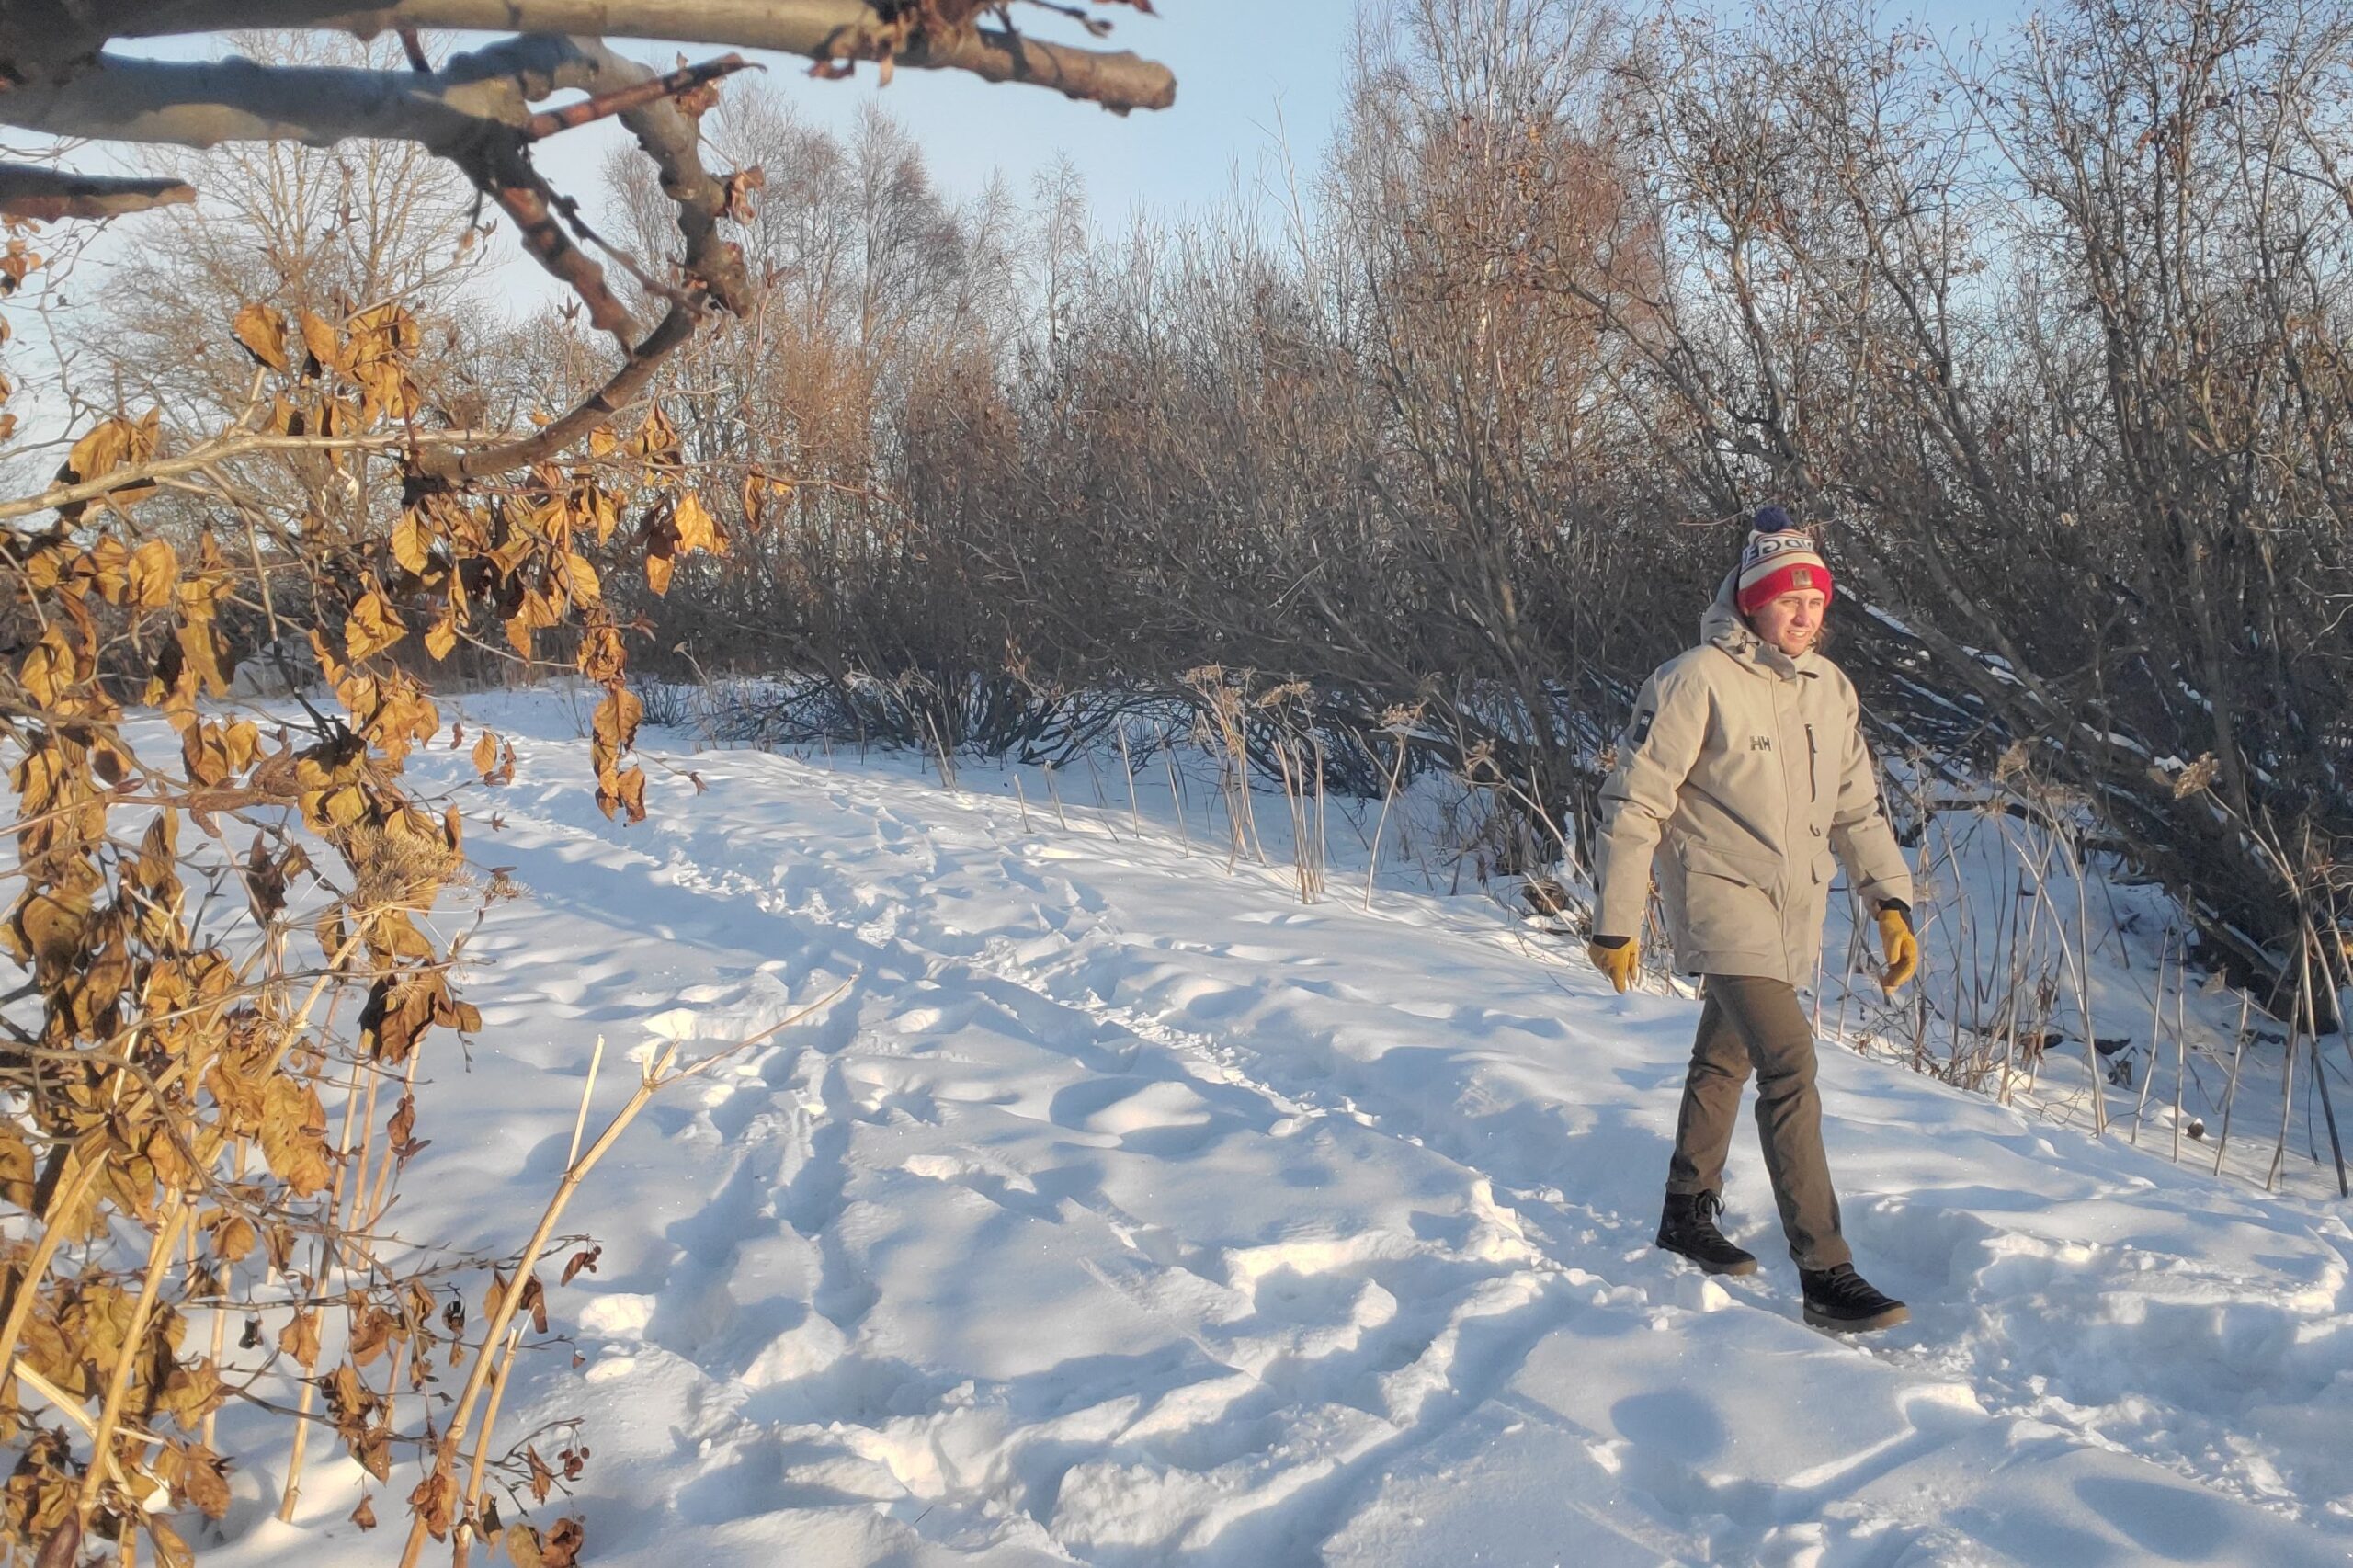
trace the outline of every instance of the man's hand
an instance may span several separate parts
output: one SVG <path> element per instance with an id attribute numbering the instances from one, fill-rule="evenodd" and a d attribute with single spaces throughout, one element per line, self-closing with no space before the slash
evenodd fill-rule
<path id="1" fill-rule="evenodd" d="M 1917 940 L 1912 927 L 1908 904 L 1891 899 L 1881 905 L 1877 919 L 1882 948 L 1889 964 L 1878 978 L 1884 990 L 1892 994 L 1911 980 L 1917 971 L 1920 954 Z"/>
<path id="2" fill-rule="evenodd" d="M 1589 957 L 1595 965 L 1611 982 L 1617 993 L 1623 994 L 1630 989 L 1639 971 L 1639 945 L 1633 938 L 1597 935 L 1589 940 L 1587 949 Z"/>

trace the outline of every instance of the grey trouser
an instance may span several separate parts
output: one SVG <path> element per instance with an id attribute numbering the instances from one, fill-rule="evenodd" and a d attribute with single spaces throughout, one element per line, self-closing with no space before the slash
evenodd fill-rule
<path id="1" fill-rule="evenodd" d="M 1767 1167 L 1791 1255 L 1801 1268 L 1824 1269 L 1850 1261 L 1824 1153 L 1814 1040 L 1793 986 L 1768 977 L 1710 975 L 1680 1111 L 1666 1190 L 1674 1194 L 1720 1192 L 1745 1084 L 1753 1067 L 1757 1078 L 1756 1117 Z"/>

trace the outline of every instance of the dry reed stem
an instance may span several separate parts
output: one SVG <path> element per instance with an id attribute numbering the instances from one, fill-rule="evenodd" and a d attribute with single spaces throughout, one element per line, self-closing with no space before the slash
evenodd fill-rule
<path id="1" fill-rule="evenodd" d="M 1107 835 L 1117 837 L 1110 830 L 1108 819 L 1109 810 L 1108 801 L 1100 778 L 1099 769 L 1091 748 L 1085 755 L 1092 788 L 1097 798 L 1098 812 L 1103 819 Z"/>
<path id="2" fill-rule="evenodd" d="M 24 1268 L 4 1327 L 0 1325 L 0 1366 L 17 1367 L 17 1349 L 24 1326 L 38 1297 L 40 1284 L 63 1238 L 62 1221 L 77 1207 L 103 1167 L 104 1157 L 87 1153 L 99 1134 L 92 1133 L 76 1144 L 68 1158 L 72 1168 L 62 1176 L 42 1216 L 41 1233 Z"/>
<path id="3" fill-rule="evenodd" d="M 1164 757 L 1169 776 L 1172 792 L 1172 803 L 1175 808 L 1179 831 L 1181 857 L 1190 859 L 1189 833 L 1185 801 L 1174 763 L 1174 748 L 1164 751 Z"/>
<path id="4" fill-rule="evenodd" d="M 1122 718 L 1118 726 L 1118 738 L 1131 809 L 1131 826 L 1140 838 L 1142 834 L 1140 803 L 1135 784 L 1133 766 L 1129 748 L 1126 722 Z"/>
<path id="5" fill-rule="evenodd" d="M 388 1145 L 379 1165 L 374 1181 L 370 1187 L 367 1209 L 367 1229 L 372 1233 L 380 1223 L 389 1205 L 388 1196 L 392 1176 L 399 1163 L 399 1152 Z M 405 1065 L 403 1083 L 404 1099 L 413 1094 L 415 1076 L 423 1053 L 413 1050 Z"/>
<path id="6" fill-rule="evenodd" d="M 2154 974 L 2152 1010 L 2152 1034 L 2148 1067 L 2143 1074 L 2135 1107 L 2133 1127 L 2129 1142 L 2136 1148 L 2161 1046 L 2163 1027 L 2163 1006 L 2166 958 L 2170 941 L 2170 934 L 2161 937 Z"/>
<path id="7" fill-rule="evenodd" d="M 534 1232 L 518 1258 L 516 1270 L 494 1307 L 464 1384 L 438 1444 L 428 1478 L 447 1479 L 491 1373 L 494 1348 L 508 1329 L 539 1262 L 565 1210 L 582 1182 L 660 1089 L 701 1074 L 825 1007 L 849 989 L 847 980 L 825 997 L 790 1014 L 771 1027 L 672 1073 L 679 1044 L 670 1040 L 642 1071 L 640 1084 L 587 1151 L 568 1165 Z M 401 1568 L 414 1568 L 427 1534 L 426 1513 L 415 1512 L 401 1559 Z"/>
<path id="8" fill-rule="evenodd" d="M 1069 826 L 1063 801 L 1060 796 L 1054 766 L 1050 762 L 1041 765 L 1058 820 L 1063 830 L 1068 832 Z"/>
<path id="9" fill-rule="evenodd" d="M 1406 738 L 1401 733 L 1396 735 L 1397 754 L 1390 771 L 1383 796 L 1381 812 L 1371 841 L 1363 908 L 1370 910 L 1381 845 L 1385 832 L 1385 824 L 1397 791 L 1406 752 Z"/>
<path id="10" fill-rule="evenodd" d="M 346 1213 L 343 1205 L 347 1192 L 355 1207 L 359 1200 L 358 1183 L 350 1179 L 350 1145 L 359 1101 L 358 1080 L 364 1064 L 355 1057 L 347 1091 L 346 1113 L 338 1139 L 335 1171 L 326 1203 L 327 1228 L 317 1242 L 313 1278 L 314 1287 L 323 1285 L 329 1272 L 331 1248 L 339 1255 L 344 1247 L 353 1244 L 350 1224 L 354 1215 Z M 305 1464 L 312 1409 L 318 1394 L 315 1381 L 305 1378 L 297 1399 L 295 1426 L 278 1518 L 290 1524 L 299 1499 L 301 1477 Z M 350 1267 L 351 1259 L 344 1258 L 344 1267 Z"/>
<path id="11" fill-rule="evenodd" d="M 2315 1094 L 2321 1103 L 2331 1146 L 2332 1157 L 2340 1187 L 2340 1197 L 2353 1196 L 2353 1185 L 2349 1183 L 2332 1098 L 2327 1089 L 2325 1066 L 2320 1049 L 2317 1013 L 2312 973 L 2312 954 L 2319 940 L 2306 915 L 2300 937 L 2299 982 L 2300 1011 L 2313 1048 L 2311 1055 Z"/>
<path id="12" fill-rule="evenodd" d="M 2284 1156 L 2291 1129 L 2293 1074 L 2300 1030 L 2298 1018 L 2291 1013 L 2288 1025 L 2283 1067 L 2282 1108 L 2279 1131 L 2271 1163 L 2267 1172 L 2265 1191 L 2272 1191 L 2284 1173 Z"/>
<path id="13" fill-rule="evenodd" d="M 2060 842 L 2068 858 L 2069 869 L 2075 881 L 2078 910 L 2078 938 L 2075 959 L 2080 1023 L 2083 1030 L 2086 1058 L 2091 1075 L 2095 1139 L 2106 1135 L 2105 1080 L 2097 1062 L 2097 1037 L 2091 1004 L 2090 970 L 2091 947 L 2086 864 L 2072 835 L 2062 835 Z"/>
<path id="14" fill-rule="evenodd" d="M 575 1125 L 566 1157 L 566 1168 L 570 1166 L 577 1156 L 606 1042 L 605 1037 L 600 1033 L 597 1038 L 575 1119 Z"/>
<path id="15" fill-rule="evenodd" d="M 210 1358 L 215 1369 L 222 1364 L 226 1346 L 225 1337 L 229 1314 L 226 1311 L 216 1307 L 214 1311 L 210 1346 Z M 200 1439 L 206 1448 L 218 1449 L 215 1441 L 217 1416 L 217 1407 L 207 1410 L 200 1426 Z M 241 1184 L 245 1178 L 249 1144 L 241 1139 L 235 1146 L 233 1169 L 234 1181 Z"/>
<path id="16" fill-rule="evenodd" d="M 2184 1078 L 2186 1071 L 2186 1022 L 2180 1015 L 2180 1008 L 2186 1006 L 2186 1001 L 2178 1001 L 2176 1031 L 2176 1080 L 2173 1108 L 2174 1116 L 2172 1148 L 2172 1161 L 2177 1165 L 2180 1161 L 2183 1121 Z M 2187 985 L 2183 983 L 2177 986 L 2177 993 L 2186 994 Z"/>
<path id="17" fill-rule="evenodd" d="M 484 1476 L 485 1465 L 505 1393 L 518 1352 L 523 1328 L 519 1324 L 510 1328 L 491 1387 L 483 1423 L 472 1460 L 461 1510 L 454 1527 L 453 1568 L 465 1568 L 470 1557 L 472 1536 L 476 1533 L 477 1510 Z"/>
<path id="18" fill-rule="evenodd" d="M 122 1350 L 112 1368 L 104 1402 L 92 1431 L 93 1460 L 84 1476 L 76 1507 L 76 1516 L 85 1537 L 105 1480 L 114 1465 L 110 1451 L 134 1368 L 142 1358 L 137 1351 L 179 1240 L 180 1228 L 188 1222 L 190 1211 L 185 1190 L 174 1186 L 167 1196 L 156 1243 L 152 1247 L 141 1289 L 122 1336 Z"/>
<path id="19" fill-rule="evenodd" d="M 2225 1092 L 2221 1126 L 2216 1146 L 2214 1174 L 2219 1176 L 2222 1173 L 2246 1041 L 2251 1005 L 2251 993 L 2241 991 L 2242 1009 L 2236 1035 L 2231 1073 Z"/>

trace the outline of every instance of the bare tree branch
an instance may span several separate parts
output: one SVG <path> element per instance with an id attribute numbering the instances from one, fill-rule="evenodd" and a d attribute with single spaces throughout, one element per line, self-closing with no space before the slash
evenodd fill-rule
<path id="1" fill-rule="evenodd" d="M 0 216 L 49 221 L 63 219 L 99 219 L 192 201 L 196 194 L 192 187 L 172 179 L 91 176 L 35 165 L 0 163 Z"/>
<path id="2" fill-rule="evenodd" d="M 415 449 L 452 446 L 482 438 L 477 433 L 464 430 L 424 431 L 407 428 L 342 437 L 290 435 L 235 427 L 183 453 L 117 468 L 97 478 L 71 484 L 56 484 L 36 494 L 0 500 L 1 523 L 189 474 L 201 474 L 231 460 L 259 453 L 407 451 Z"/>
<path id="3" fill-rule="evenodd" d="M 251 28 L 333 26 L 369 35 L 389 28 L 423 28 L 587 35 L 775 50 L 819 61 L 892 60 L 902 67 L 968 71 L 988 81 L 1040 85 L 1119 111 L 1168 108 L 1175 99 L 1175 76 L 1165 66 L 1130 52 L 1086 50 L 969 25 L 926 28 L 921 7 L 886 6 L 868 0 L 408 0 L 388 6 L 358 9 L 336 0 L 167 0 L 138 7 L 96 4 L 93 0 L 51 0 L 92 14 L 85 52 L 112 37 L 125 38 Z M 0 61 L 11 56 L 12 31 L 0 26 Z"/>
<path id="4" fill-rule="evenodd" d="M 286 141 L 320 147 L 354 137 L 409 141 L 451 155 L 478 142 L 490 125 L 519 130 L 530 116 L 517 76 L 533 66 L 551 75 L 573 52 L 563 39 L 514 40 L 461 58 L 436 75 L 344 68 L 267 66 L 241 58 L 204 62 L 166 62 L 101 54 L 89 68 L 59 84 L 28 84 L 0 95 L 0 122 L 52 134 L 207 148 L 230 141 Z"/>
<path id="5" fill-rule="evenodd" d="M 639 328 L 604 283 L 602 268 L 573 244 L 556 216 L 562 206 L 529 165 L 528 144 L 550 128 L 529 105 L 560 90 L 635 94 L 620 116 L 662 170 L 664 187 L 679 207 L 687 274 L 732 312 L 745 309 L 750 292 L 738 256 L 716 234 L 716 221 L 726 209 L 725 188 L 700 165 L 694 125 L 666 96 L 729 68 L 723 62 L 666 79 L 593 41 L 530 35 L 456 57 L 439 73 L 265 66 L 243 59 L 197 63 L 152 62 L 102 54 L 92 67 L 56 85 L 28 85 L 0 95 L 0 121 L 54 134 L 208 146 L 233 140 L 295 141 L 317 146 L 358 137 L 415 142 L 452 160 L 519 225 L 529 255 L 587 303 L 593 323 L 630 344 Z"/>
<path id="6" fill-rule="evenodd" d="M 679 97 L 701 85 L 751 66 L 741 55 L 731 53 L 719 59 L 683 68 L 534 115 L 526 128 L 526 134 L 536 141 L 604 118 L 644 107 L 661 98 Z"/>
<path id="7" fill-rule="evenodd" d="M 607 422 L 642 391 L 665 360 L 692 336 L 698 316 L 684 306 L 675 306 L 605 384 L 542 429 L 520 440 L 460 455 L 447 450 L 422 450 L 412 455 L 412 469 L 431 483 L 453 485 L 525 467 L 551 458 Z"/>

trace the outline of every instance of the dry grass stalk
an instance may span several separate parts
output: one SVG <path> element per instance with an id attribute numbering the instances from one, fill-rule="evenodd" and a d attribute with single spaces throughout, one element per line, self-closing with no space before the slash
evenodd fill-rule
<path id="1" fill-rule="evenodd" d="M 1134 766 L 1130 753 L 1126 722 L 1123 717 L 1116 727 L 1123 770 L 1131 801 L 1131 828 L 1140 837 L 1142 834 L 1141 812 L 1134 777 Z"/>
<path id="2" fill-rule="evenodd" d="M 600 1033 L 597 1038 L 586 1076 L 565 1162 L 567 1169 L 576 1160 L 606 1043 L 605 1036 Z"/>
<path id="3" fill-rule="evenodd" d="M 1189 858 L 1190 852 L 1187 806 L 1174 759 L 1174 746 L 1163 750 L 1171 788 L 1172 803 L 1175 807 L 1180 839 L 1180 851 L 1184 858 Z"/>
<path id="4" fill-rule="evenodd" d="M 135 1348 L 141 1346 L 165 1277 L 173 1263 L 181 1231 L 192 1215 L 185 1190 L 174 1187 L 165 1200 L 155 1244 L 150 1249 L 141 1289 L 121 1335 L 125 1353 L 116 1357 L 110 1369 L 102 1408 L 91 1429 L 94 1458 L 84 1477 L 75 1514 L 86 1537 L 102 1488 L 113 1469 L 113 1445 L 133 1372 L 141 1358 Z"/>
<path id="5" fill-rule="evenodd" d="M 464 1568 L 470 1557 L 472 1538 L 479 1529 L 481 1496 L 486 1462 L 507 1384 L 518 1352 L 524 1327 L 518 1324 L 509 1329 L 491 1387 L 481 1430 L 474 1448 L 459 1517 L 454 1528 L 453 1568 Z"/>
<path id="6" fill-rule="evenodd" d="M 2247 1040 L 2252 997 L 2250 993 L 2241 990 L 2242 1006 L 2235 1037 L 2231 1071 L 2225 1090 L 2220 1130 L 2216 1143 L 2213 1171 L 2218 1177 L 2222 1172 L 2231 1128 L 2233 1111 Z"/>
<path id="7" fill-rule="evenodd" d="M 1393 717 L 1401 711 L 1393 709 L 1383 716 L 1384 728 L 1393 734 L 1397 751 L 1387 774 L 1379 817 L 1371 837 L 1363 908 L 1370 910 L 1381 845 L 1385 833 L 1385 825 L 1396 797 L 1407 750 L 1407 740 L 1402 717 Z"/>
<path id="8" fill-rule="evenodd" d="M 565 1210 L 583 1181 L 661 1089 L 702 1074 L 827 1006 L 848 988 L 846 982 L 824 998 L 792 1013 L 771 1027 L 674 1072 L 679 1042 L 669 1040 L 648 1061 L 631 1095 L 587 1150 L 569 1163 L 483 1327 L 483 1336 L 435 1450 L 432 1465 L 418 1490 L 429 1497 L 439 1493 L 446 1509 L 454 1462 L 497 1361 L 497 1350 L 535 1277 L 535 1269 Z M 429 1501 L 415 1508 L 401 1559 L 401 1568 L 415 1568 L 436 1510 Z"/>

